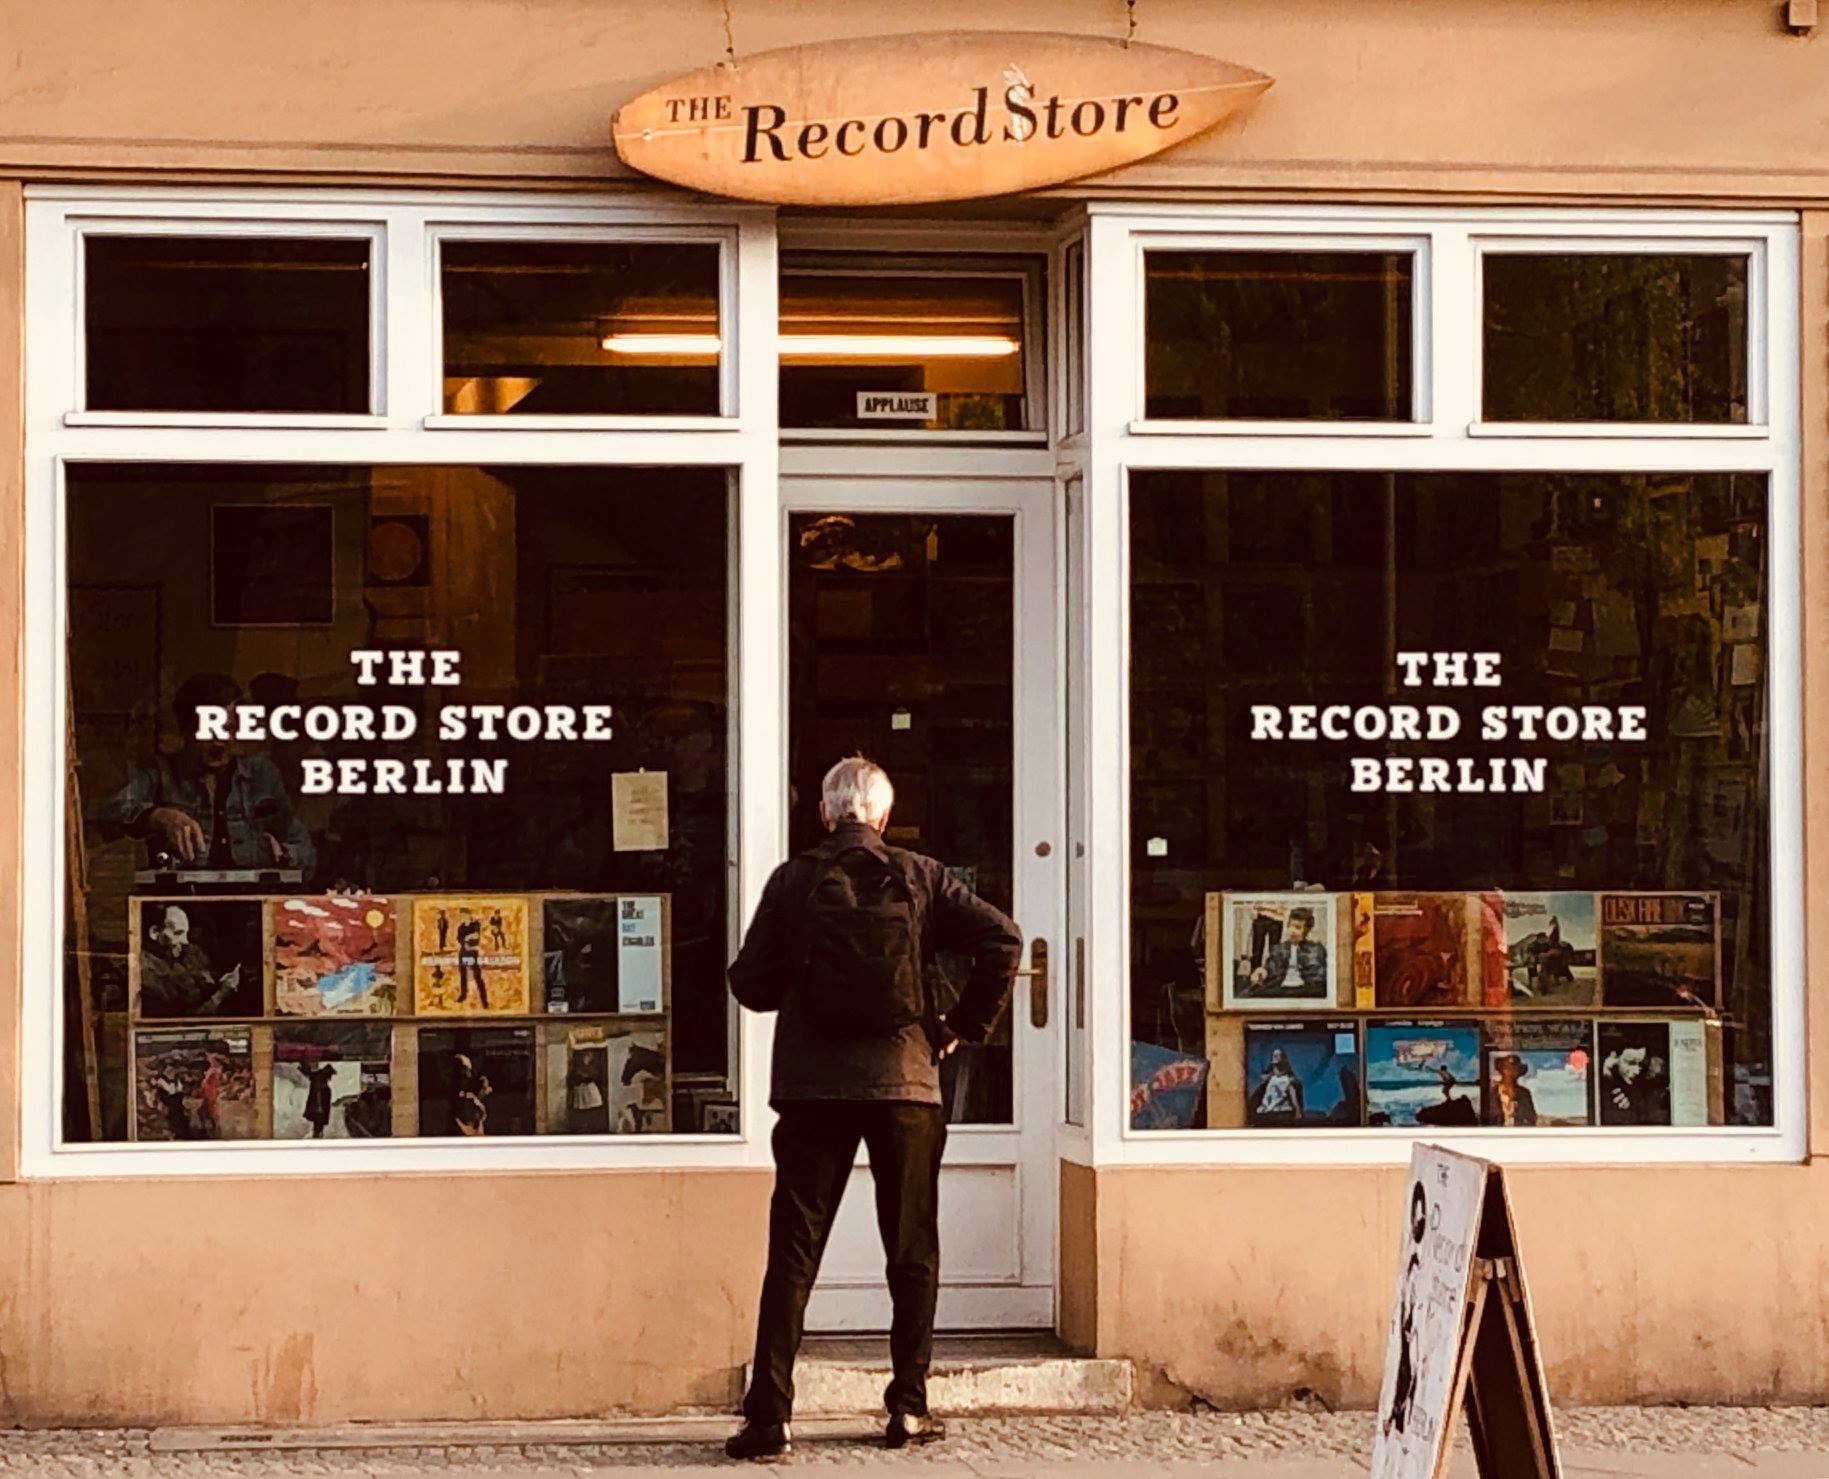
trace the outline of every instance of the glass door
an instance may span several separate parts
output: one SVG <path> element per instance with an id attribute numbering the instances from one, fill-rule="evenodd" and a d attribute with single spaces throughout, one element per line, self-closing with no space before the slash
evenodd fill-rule
<path id="1" fill-rule="evenodd" d="M 898 794 L 888 833 L 891 843 L 939 858 L 971 888 L 1019 920 L 1030 949 L 1010 1005 L 987 1046 L 962 1048 L 946 1061 L 943 1080 L 950 1134 L 941 1189 L 943 1329 L 1004 1328 L 1052 1324 L 1053 1177 L 1051 1163 L 1055 951 L 1059 885 L 1057 663 L 1053 641 L 1053 520 L 1048 488 L 874 480 L 788 495 L 790 848 L 799 852 L 823 835 L 818 812 L 820 777 L 837 758 L 861 751 L 888 769 Z M 810 1329 L 886 1329 L 889 1311 L 867 1170 L 861 1161 L 832 1237 L 809 1317 Z M 963 979 L 964 962 L 940 957 L 935 985 L 944 1011 Z"/>

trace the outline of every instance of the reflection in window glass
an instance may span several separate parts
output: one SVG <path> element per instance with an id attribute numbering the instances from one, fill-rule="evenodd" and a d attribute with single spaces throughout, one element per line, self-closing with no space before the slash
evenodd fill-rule
<path id="1" fill-rule="evenodd" d="M 1768 812 L 1766 484 L 1762 476 L 1315 473 L 1134 474 L 1131 495 L 1132 1022 L 1139 1126 L 1772 1124 Z M 1489 654 L 1440 670 L 1400 654 Z"/>
<path id="2" fill-rule="evenodd" d="M 1489 421 L 1642 422 L 1727 424 L 1747 421 L 1747 260 L 1746 256 L 1619 253 L 1506 253 L 1483 256 L 1483 416 Z"/>
<path id="3" fill-rule="evenodd" d="M 825 834 L 818 812 L 822 776 L 835 759 L 864 753 L 886 768 L 897 792 L 887 840 L 947 863 L 971 889 L 1007 913 L 1013 906 L 1013 520 L 1008 516 L 821 515 L 796 515 L 791 523 L 790 644 L 790 851 L 811 847 Z M 986 1046 L 963 1044 L 942 1065 L 942 1090 L 953 1122 L 1008 1124 L 1012 1118 L 1011 1013 L 1006 1011 Z M 943 954 L 936 963 L 937 1004 L 942 1016 L 955 1001 L 969 962 Z"/>
<path id="4" fill-rule="evenodd" d="M 66 936 L 66 1135 L 73 1140 L 189 1140 L 668 1132 L 735 1128 L 723 969 L 728 956 L 727 483 L 724 471 L 610 471 L 586 468 L 77 466 L 67 481 L 73 784 L 83 820 L 67 838 L 76 890 Z"/>
<path id="5" fill-rule="evenodd" d="M 1407 253 L 1153 250 L 1146 253 L 1145 416 L 1154 419 L 1213 419 L 1412 420 L 1412 256 Z"/>
<path id="6" fill-rule="evenodd" d="M 1025 429 L 1024 280 L 1020 275 L 919 276 L 898 268 L 868 273 L 792 271 L 783 274 L 780 287 L 780 417 L 783 427 L 997 431 Z"/>
<path id="7" fill-rule="evenodd" d="M 180 412 L 365 414 L 369 412 L 370 242 L 361 239 L 88 235 L 84 247 L 86 407 L 93 410 Z"/>
<path id="8" fill-rule="evenodd" d="M 713 243 L 632 243 L 445 240 L 441 246 L 445 412 L 452 414 L 718 414 L 721 341 L 719 302 L 720 247 Z"/>

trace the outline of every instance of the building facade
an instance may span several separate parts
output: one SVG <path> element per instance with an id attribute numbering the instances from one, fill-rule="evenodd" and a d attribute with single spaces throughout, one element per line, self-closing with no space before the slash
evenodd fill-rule
<path id="1" fill-rule="evenodd" d="M 1335 16 L 1252 3 L 1009 6 L 997 24 L 1227 58 L 1276 81 L 1234 120 L 1124 168 L 1026 193 L 895 209 L 758 204 L 666 186 L 618 162 L 610 117 L 664 78 L 774 49 L 905 31 L 890 6 L 550 3 L 72 3 L 6 7 L 17 83 L 0 102 L 0 887 L 0 1418 L 30 1424 L 539 1418 L 734 1401 L 765 1247 L 769 1023 L 730 1004 L 722 971 L 771 867 L 813 834 L 824 766 L 861 748 L 898 780 L 892 840 L 934 852 L 1024 925 L 1026 970 L 993 1042 L 949 1061 L 943 1327 L 1056 1331 L 1075 1349 L 1134 1362 L 1145 1401 L 1258 1406 L 1304 1385 L 1345 1406 L 1375 1397 L 1404 1165 L 1419 1134 L 1507 1165 L 1553 1390 L 1565 1402 L 1825 1399 L 1828 937 L 1810 900 L 1829 820 L 1816 794 L 1829 702 L 1810 655 L 1829 632 L 1829 149 L 1820 127 L 1827 44 L 1795 6 L 1365 2 Z M 812 1323 L 881 1330 L 888 1308 L 862 1184 L 837 1227 Z M 969 32 L 985 17 L 942 3 L 926 28 Z"/>

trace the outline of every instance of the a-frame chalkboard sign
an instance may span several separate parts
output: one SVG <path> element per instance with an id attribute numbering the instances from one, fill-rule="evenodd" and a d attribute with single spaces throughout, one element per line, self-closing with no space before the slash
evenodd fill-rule
<path id="1" fill-rule="evenodd" d="M 1511 1209 L 1501 1168 L 1486 1161 L 1419 1144 L 1412 1156 L 1370 1479 L 1439 1479 L 1446 1470 L 1455 1415 L 1463 1406 L 1481 1479 L 1561 1479 L 1552 1419 Z"/>

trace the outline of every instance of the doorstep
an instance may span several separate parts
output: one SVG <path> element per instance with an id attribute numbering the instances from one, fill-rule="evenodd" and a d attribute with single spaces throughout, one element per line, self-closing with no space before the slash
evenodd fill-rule
<path id="1" fill-rule="evenodd" d="M 1133 1371 L 1129 1361 L 1095 1359 L 1076 1355 L 1050 1334 L 945 1335 L 937 1339 L 928 1384 L 929 1408 L 948 1417 L 1035 1414 L 1121 1414 L 1132 1406 Z M 886 1336 L 816 1336 L 805 1339 L 795 1374 L 796 1415 L 832 1417 L 881 1414 L 890 1371 Z"/>

